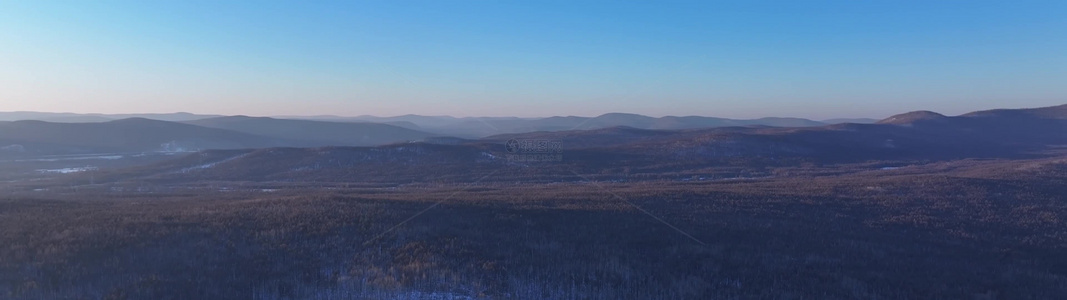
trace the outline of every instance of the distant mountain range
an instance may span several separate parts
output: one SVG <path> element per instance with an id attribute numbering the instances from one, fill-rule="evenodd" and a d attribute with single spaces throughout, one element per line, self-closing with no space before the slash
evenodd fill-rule
<path id="1" fill-rule="evenodd" d="M 182 112 L 176 113 L 152 114 L 88 114 L 66 113 L 32 112 L 21 111 L 19 112 L 0 112 L 0 121 L 16 121 L 31 120 L 62 123 L 92 123 L 105 122 L 133 118 L 141 118 L 154 120 L 180 122 L 216 117 L 220 117 L 220 115 L 202 115 Z"/>
<path id="2" fill-rule="evenodd" d="M 1001 110 L 983 111 L 952 117 L 930 112 L 914 112 L 897 115 L 873 124 L 840 124 L 815 127 L 731 127 L 671 130 L 644 129 L 620 126 L 589 130 L 543 131 L 498 135 L 479 139 L 429 138 L 422 142 L 366 147 L 285 148 L 203 152 L 200 156 L 175 160 L 125 174 L 157 180 L 215 179 L 220 180 L 272 180 L 371 181 L 377 180 L 424 181 L 446 176 L 461 177 L 473 174 L 486 174 L 505 166 L 516 166 L 500 176 L 511 176 L 520 173 L 564 173 L 568 170 L 630 170 L 647 173 L 680 172 L 734 166 L 749 168 L 811 164 L 861 163 L 880 161 L 932 161 L 971 158 L 1008 158 L 1061 155 L 1067 143 L 1067 105 L 1035 109 Z M 563 161 L 541 164 L 509 161 L 505 142 L 512 139 L 555 140 L 563 144 Z"/>
<path id="3" fill-rule="evenodd" d="M 136 118 L 96 123 L 56 123 L 40 121 L 26 121 L 0 122 L 0 155 L 52 155 L 98 153 L 115 153 L 161 151 L 193 151 L 205 149 L 223 149 L 277 147 L 290 145 L 290 142 L 250 134 L 173 122 Z"/>
<path id="4" fill-rule="evenodd" d="M 538 131 L 555 131 L 596 129 L 623 126 L 645 129 L 684 129 L 738 126 L 809 127 L 843 123 L 875 123 L 877 119 L 836 119 L 820 121 L 798 118 L 766 118 L 746 120 L 693 116 L 678 117 L 670 116 L 658 118 L 635 114 L 610 113 L 594 117 L 580 117 L 576 116 L 537 118 L 499 117 L 466 117 L 405 115 L 392 117 L 363 116 L 355 117 L 323 116 L 279 116 L 272 119 L 323 121 L 338 123 L 380 123 L 432 134 L 468 138 L 479 138 L 492 135 Z M 225 117 L 217 115 L 200 115 L 188 113 L 156 114 L 89 114 L 22 112 L 0 112 L 0 121 L 33 120 L 64 123 L 82 123 L 105 122 L 129 118 L 142 118 L 165 121 L 188 122 Z"/>
<path id="5" fill-rule="evenodd" d="M 849 122 L 854 123 L 874 123 L 876 119 L 836 119 L 822 122 L 799 118 L 766 118 L 747 120 L 694 116 L 677 117 L 669 116 L 656 118 L 637 114 L 611 113 L 593 117 L 561 116 L 542 118 L 488 117 L 476 117 L 458 118 L 446 116 L 428 116 L 408 115 L 393 117 L 364 116 L 347 118 L 326 116 L 313 117 L 309 119 L 337 121 L 358 121 L 384 123 L 415 129 L 468 138 L 476 138 L 501 134 L 547 131 L 587 130 L 623 126 L 644 129 L 668 130 L 741 126 L 804 127 L 810 127 Z"/>
<path id="6" fill-rule="evenodd" d="M 607 114 L 593 118 L 573 117 L 556 117 L 536 119 L 510 118 L 468 118 L 405 116 L 388 118 L 362 117 L 347 120 L 325 117 L 314 120 L 235 116 L 213 117 L 179 113 L 154 116 L 183 120 L 169 121 L 135 118 L 103 122 L 71 123 L 36 121 L 0 122 L 0 156 L 54 155 L 121 152 L 194 151 L 210 149 L 251 149 L 281 147 L 301 148 L 328 147 L 363 147 L 415 142 L 462 147 L 475 146 L 492 150 L 487 153 L 499 156 L 498 146 L 511 139 L 549 139 L 561 141 L 566 149 L 600 153 L 602 157 L 623 154 L 655 159 L 705 160 L 732 157 L 801 157 L 826 161 L 881 159 L 932 159 L 974 157 L 996 157 L 1037 153 L 1051 146 L 1067 145 L 1067 105 L 1034 109 L 1008 109 L 981 111 L 953 117 L 922 111 L 902 114 L 868 124 L 848 123 L 829 125 L 804 119 L 776 118 L 737 120 L 703 117 L 652 117 L 630 114 Z M 504 133 L 480 138 L 457 138 L 465 135 L 445 135 L 441 131 L 487 134 L 493 131 Z M 430 126 L 436 130 L 418 130 Z"/>
<path id="7" fill-rule="evenodd" d="M 435 135 L 390 125 L 371 123 L 351 123 L 242 117 L 218 117 L 184 122 L 175 122 L 136 118 L 90 123 L 61 123 L 38 121 L 24 121 L 0 122 L 0 156 L 65 155 L 99 153 L 163 152 L 181 152 L 214 149 L 243 149 L 281 147 L 366 146 L 371 146 L 425 139 Z"/>
<path id="8" fill-rule="evenodd" d="M 282 119 L 259 117 L 234 116 L 210 118 L 184 122 L 189 124 L 212 128 L 222 129 L 291 141 L 297 141 L 299 145 L 307 145 L 315 147 L 332 146 L 371 146 L 410 141 L 422 140 L 437 135 L 393 125 L 364 122 L 336 122 L 305 120 Z"/>
<path id="9" fill-rule="evenodd" d="M 811 127 L 773 128 L 767 127 L 734 127 L 684 130 L 649 130 L 626 127 L 615 127 L 596 130 L 522 133 L 486 137 L 483 141 L 502 142 L 511 139 L 548 139 L 561 141 L 565 148 L 579 149 L 592 148 L 612 148 L 616 152 L 673 155 L 677 158 L 696 159 L 711 157 L 746 156 L 796 156 L 818 158 L 828 161 L 878 159 L 934 159 L 980 157 L 1000 157 L 1031 154 L 1057 147 L 1067 146 L 1067 105 L 1033 109 L 1006 109 L 975 112 L 955 117 L 924 111 L 896 115 L 872 124 L 857 124 L 851 123 Z"/>

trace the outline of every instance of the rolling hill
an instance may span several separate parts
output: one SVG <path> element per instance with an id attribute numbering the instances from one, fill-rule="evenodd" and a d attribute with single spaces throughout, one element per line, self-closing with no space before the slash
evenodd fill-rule
<path id="1" fill-rule="evenodd" d="M 270 148 L 243 150 L 239 153 L 209 151 L 178 160 L 144 167 L 114 180 L 147 179 L 171 181 L 202 180 L 280 180 L 363 181 L 374 180 L 415 182 L 455 178 L 462 180 L 505 167 L 519 167 L 528 179 L 572 169 L 613 172 L 626 169 L 653 174 L 735 167 L 754 168 L 869 163 L 881 161 L 946 161 L 962 159 L 1005 159 L 1045 157 L 1063 152 L 1063 145 L 1067 145 L 1067 123 L 1062 107 L 985 111 L 959 116 L 946 116 L 931 112 L 913 112 L 894 116 L 873 124 L 842 124 L 813 127 L 728 127 L 674 130 L 656 130 L 619 126 L 589 130 L 545 131 L 497 135 L 476 140 L 436 137 L 390 125 L 229 117 L 190 122 L 227 129 L 136 119 L 94 124 L 62 124 L 39 122 L 18 122 L 1 124 L 0 146 L 17 144 L 32 152 L 48 145 L 68 152 L 127 149 L 158 150 L 172 144 L 207 149 Z M 510 160 L 505 143 L 510 140 L 556 140 L 563 145 L 562 161 L 531 163 Z M 418 142 L 362 147 L 278 148 L 269 147 L 308 147 L 388 143 L 399 135 Z M 632 119 L 636 116 L 618 114 L 604 120 Z M 395 135 L 373 135 L 384 131 Z M 10 152 L 23 150 L 5 147 Z"/>
<path id="2" fill-rule="evenodd" d="M 106 122 L 92 123 L 55 123 L 39 121 L 20 121 L 0 123 L 0 147 L 10 147 L 19 151 L 1 151 L 7 155 L 44 155 L 131 152 L 170 151 L 192 151 L 208 149 L 227 149 L 275 147 L 293 145 L 293 142 L 231 131 L 179 123 L 138 118 L 133 118 Z"/>
<path id="3" fill-rule="evenodd" d="M 286 140 L 301 141 L 300 145 L 317 147 L 330 146 L 371 146 L 425 139 L 437 135 L 392 125 L 375 123 L 355 123 L 281 119 L 261 117 L 231 116 L 188 121 L 187 124 L 227 130 Z"/>
<path id="4" fill-rule="evenodd" d="M 643 129 L 671 130 L 739 126 L 806 127 L 845 123 L 872 123 L 878 120 L 866 119 L 834 119 L 820 122 L 801 118 L 780 118 L 774 117 L 746 120 L 696 116 L 668 116 L 659 118 L 627 113 L 609 113 L 594 117 L 562 116 L 539 118 L 497 117 L 466 117 L 406 115 L 391 117 L 364 116 L 352 117 L 330 116 L 279 116 L 270 118 L 258 117 L 203 115 L 187 113 L 153 114 L 91 114 L 24 112 L 0 112 L 0 121 L 34 120 L 61 123 L 97 123 L 129 118 L 142 118 L 165 121 L 181 122 L 217 128 L 236 129 L 243 132 L 272 136 L 273 133 L 258 129 L 261 125 L 267 127 L 317 127 L 327 131 L 313 140 L 334 142 L 345 141 L 345 145 L 368 144 L 381 144 L 376 142 L 354 144 L 352 137 L 329 133 L 337 130 L 338 125 L 309 124 L 296 122 L 281 124 L 282 120 L 297 121 L 312 121 L 336 123 L 378 123 L 399 127 L 424 134 L 454 136 L 466 138 L 479 138 L 493 135 L 539 131 L 589 130 L 622 126 Z M 416 137 L 420 134 L 380 128 L 375 129 L 357 130 L 357 132 L 387 131 L 386 135 L 392 134 L 405 137 Z M 369 140 L 376 140 L 377 134 L 370 134 Z M 290 139 L 294 134 L 285 133 Z"/>
<path id="5" fill-rule="evenodd" d="M 812 126 L 820 126 L 831 124 L 799 118 L 766 118 L 743 120 L 696 116 L 668 116 L 659 118 L 630 113 L 608 113 L 596 117 L 558 116 L 542 118 L 528 118 L 506 117 L 493 118 L 487 117 L 473 117 L 459 118 L 444 116 L 428 116 L 408 115 L 393 117 L 385 117 L 363 116 L 351 118 L 335 117 L 319 117 L 323 120 L 340 121 L 358 121 L 384 123 L 397 122 L 417 125 L 416 129 L 449 135 L 471 138 L 477 138 L 495 135 L 542 131 L 592 130 L 622 126 L 643 129 L 671 130 L 739 126 L 805 127 Z"/>
<path id="6" fill-rule="evenodd" d="M 177 113 L 117 114 L 102 114 L 94 113 L 90 114 L 68 113 L 34 112 L 24 111 L 19 111 L 15 112 L 0 112 L 0 121 L 16 121 L 31 120 L 62 123 L 97 123 L 132 118 L 142 118 L 154 120 L 180 122 L 215 117 L 219 115 L 204 115 L 181 112 Z"/>
<path id="7" fill-rule="evenodd" d="M 877 124 L 842 124 L 817 127 L 780 128 L 772 127 L 727 127 L 706 129 L 654 130 L 619 126 L 592 130 L 548 131 L 500 135 L 477 140 L 449 139 L 448 143 L 409 143 L 370 147 L 337 147 L 302 149 L 283 148 L 224 152 L 206 152 L 180 160 L 148 167 L 128 175 L 137 178 L 171 181 L 204 180 L 246 180 L 287 181 L 291 180 L 421 182 L 455 178 L 459 180 L 475 180 L 469 177 L 497 170 L 522 173 L 524 178 L 543 178 L 537 176 L 558 176 L 572 169 L 611 173 L 626 169 L 649 174 L 663 174 L 738 167 L 752 169 L 809 165 L 862 164 L 883 161 L 945 161 L 976 158 L 1031 158 L 1057 155 L 1057 146 L 1067 144 L 1066 119 L 1061 119 L 1054 109 L 1045 110 L 1001 111 L 994 115 L 986 114 L 952 117 L 928 112 L 908 113 L 889 118 Z M 564 149 L 561 161 L 534 163 L 509 160 L 505 142 L 512 139 L 561 141 Z"/>

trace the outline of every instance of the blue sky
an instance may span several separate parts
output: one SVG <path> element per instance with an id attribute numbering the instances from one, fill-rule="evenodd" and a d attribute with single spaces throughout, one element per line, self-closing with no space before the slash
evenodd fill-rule
<path id="1" fill-rule="evenodd" d="M 744 118 L 768 116 L 830 117 L 879 117 L 922 108 L 953 115 L 986 108 L 1047 106 L 1067 103 L 1067 1 L 640 1 L 288 1 L 0 1 L 0 111 L 19 110 L 114 113 L 186 111 L 200 113 L 263 115 L 403 115 L 507 116 L 596 115 L 613 111 L 654 115 L 699 115 Z"/>

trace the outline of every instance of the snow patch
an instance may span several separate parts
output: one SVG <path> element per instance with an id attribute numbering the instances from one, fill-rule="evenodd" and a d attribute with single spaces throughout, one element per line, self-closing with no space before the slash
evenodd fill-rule
<path id="1" fill-rule="evenodd" d="M 191 167 L 181 169 L 178 173 L 187 173 L 193 171 L 213 168 L 218 165 L 232 161 L 243 157 L 248 155 L 247 153 L 232 157 L 219 161 L 209 163 Z"/>
<path id="2" fill-rule="evenodd" d="M 96 167 L 92 167 L 86 166 L 88 167 L 71 168 L 49 169 L 38 169 L 37 171 L 40 173 L 51 173 L 66 174 L 82 172 L 96 170 Z"/>
<path id="3" fill-rule="evenodd" d="M 14 160 L 17 162 L 53 162 L 75 160 L 89 160 L 96 159 L 113 160 L 117 160 L 125 157 L 122 155 L 91 155 L 87 156 L 83 155 L 76 156 L 54 156 L 42 158 L 29 159 L 19 160 Z"/>
<path id="4" fill-rule="evenodd" d="M 0 147 L 0 151 L 17 152 L 25 152 L 25 148 L 23 145 L 15 144 L 14 145 L 10 145 L 2 147 Z"/>
<path id="5" fill-rule="evenodd" d="M 194 152 L 200 149 L 193 149 L 187 148 L 176 141 L 169 141 L 171 142 L 164 143 L 160 145 L 161 151 L 159 152 L 171 153 Z"/>

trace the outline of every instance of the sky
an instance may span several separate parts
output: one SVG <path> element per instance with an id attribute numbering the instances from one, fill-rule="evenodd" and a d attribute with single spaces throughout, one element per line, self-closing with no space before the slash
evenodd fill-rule
<path id="1" fill-rule="evenodd" d="M 479 1 L 475 0 L 397 1 L 72 1 L 0 0 L 0 110 L 94 113 L 154 113 L 177 112 L 255 115 L 426 115 L 535 117 L 561 115 L 594 116 L 612 111 L 653 115 L 693 115 L 741 118 L 785 116 L 819 119 L 842 117 L 880 117 L 920 109 L 954 115 L 982 109 L 1052 106 L 1067 103 L 1067 1 L 547 1 Z"/>

